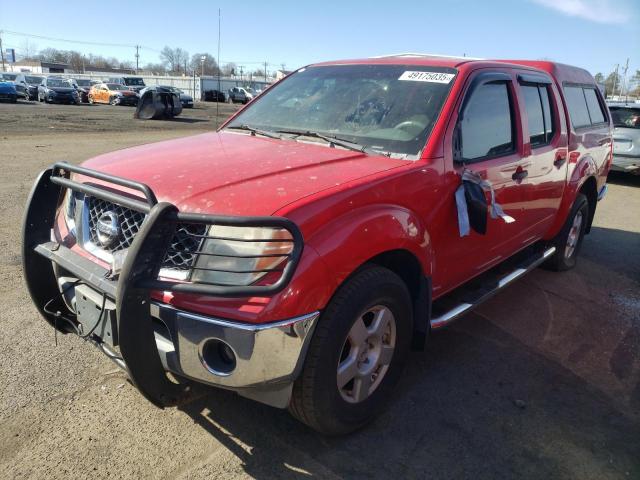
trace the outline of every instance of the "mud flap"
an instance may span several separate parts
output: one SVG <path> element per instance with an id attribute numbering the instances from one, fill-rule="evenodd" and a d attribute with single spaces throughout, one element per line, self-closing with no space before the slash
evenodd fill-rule
<path id="1" fill-rule="evenodd" d="M 23 272 L 26 285 L 33 302 L 48 323 L 62 333 L 68 333 L 74 331 L 66 322 L 58 321 L 54 315 L 44 310 L 45 305 L 49 302 L 49 311 L 70 313 L 64 303 L 60 294 L 51 262 L 33 249 L 38 245 L 50 241 L 50 233 L 56 217 L 56 209 L 58 204 L 61 188 L 50 181 L 54 169 L 50 168 L 41 172 L 29 195 L 23 222 L 22 239 L 22 260 Z"/>
<path id="2" fill-rule="evenodd" d="M 162 365 L 156 344 L 150 312 L 150 290 L 138 287 L 142 281 L 157 278 L 164 255 L 174 234 L 178 209 L 169 203 L 158 203 L 150 212 L 130 247 L 119 278 L 116 295 L 117 319 L 120 351 L 132 382 L 146 398 L 160 408 L 175 404 L 184 392 L 184 386 L 170 381 Z"/>

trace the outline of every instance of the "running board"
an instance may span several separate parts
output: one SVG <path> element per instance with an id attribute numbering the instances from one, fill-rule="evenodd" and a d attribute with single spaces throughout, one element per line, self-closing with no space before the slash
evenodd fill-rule
<path id="1" fill-rule="evenodd" d="M 455 304 L 442 313 L 437 313 L 431 317 L 431 328 L 434 330 L 442 328 L 447 326 L 455 320 L 471 311 L 513 282 L 538 266 L 555 253 L 555 247 L 551 247 L 535 255 L 518 264 L 515 269 L 509 273 L 498 278 L 492 284 L 490 288 L 482 288 L 475 292 L 470 292 L 468 298 Z"/>

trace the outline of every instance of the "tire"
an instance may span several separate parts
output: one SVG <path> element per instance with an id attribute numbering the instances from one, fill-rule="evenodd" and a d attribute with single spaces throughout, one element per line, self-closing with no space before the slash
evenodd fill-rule
<path id="1" fill-rule="evenodd" d="M 552 257 L 544 263 L 544 267 L 553 271 L 565 271 L 574 268 L 577 263 L 577 258 L 580 252 L 588 221 L 590 212 L 587 197 L 579 192 L 565 223 L 559 233 L 549 244 L 556 247 L 556 251 Z"/>
<path id="2" fill-rule="evenodd" d="M 109 99 L 109 103 L 113 106 L 117 106 L 119 104 L 116 101 L 117 97 L 113 96 L 115 97 L 113 97 Z"/>
<path id="3" fill-rule="evenodd" d="M 386 407 L 403 370 L 410 348 L 412 329 L 412 307 L 411 298 L 405 283 L 392 271 L 378 266 L 370 265 L 357 272 L 340 287 L 321 316 L 310 344 L 302 372 L 294 384 L 289 410 L 294 417 L 318 432 L 329 435 L 343 434 L 356 430 L 370 421 Z M 339 365 L 344 366 L 349 363 L 355 367 L 356 377 L 339 388 Z M 388 329 L 375 340 L 369 335 L 379 322 L 380 317 L 390 319 L 387 324 L 394 323 L 395 329 Z M 385 368 L 374 359 L 376 351 L 381 353 L 382 344 L 386 346 L 387 356 L 390 360 Z M 357 349 L 353 347 L 351 337 L 369 338 Z M 368 330 L 361 335 L 352 335 L 358 322 Z M 358 378 L 362 364 L 366 373 L 368 368 L 379 369 Z M 377 342 L 377 347 L 369 350 L 365 347 L 370 342 Z M 364 391 L 363 382 L 373 382 Z M 365 392 L 359 400 L 357 392 Z M 343 381 L 353 375 L 343 375 Z"/>
<path id="4" fill-rule="evenodd" d="M 92 105 L 94 104 L 94 101 L 93 96 L 89 95 L 88 98 L 88 103 Z"/>

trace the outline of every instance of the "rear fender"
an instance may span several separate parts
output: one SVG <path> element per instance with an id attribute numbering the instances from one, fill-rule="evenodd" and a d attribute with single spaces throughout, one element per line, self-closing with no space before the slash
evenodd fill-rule
<path id="1" fill-rule="evenodd" d="M 564 192 L 563 197 L 554 222 L 543 239 L 550 240 L 556 236 L 562 228 L 569 214 L 578 193 L 588 178 L 597 176 L 598 168 L 593 158 L 589 155 L 585 155 L 577 162 L 571 172 L 569 180 Z"/>

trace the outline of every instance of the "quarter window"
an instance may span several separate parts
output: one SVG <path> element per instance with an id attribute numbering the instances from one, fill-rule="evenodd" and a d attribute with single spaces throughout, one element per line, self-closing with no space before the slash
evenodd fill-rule
<path id="1" fill-rule="evenodd" d="M 550 101 L 546 85 L 536 84 L 531 85 L 529 84 L 521 86 L 525 102 L 525 107 L 527 114 L 531 147 L 541 146 L 549 143 L 553 135 L 553 123 L 551 113 Z"/>
<path id="2" fill-rule="evenodd" d="M 477 160 L 487 157 L 492 157 L 507 154 L 513 152 L 515 147 L 510 97 L 507 82 L 491 82 L 477 88 L 472 95 L 464 111 L 462 120 L 460 124 L 461 152 L 464 160 Z"/>

